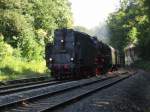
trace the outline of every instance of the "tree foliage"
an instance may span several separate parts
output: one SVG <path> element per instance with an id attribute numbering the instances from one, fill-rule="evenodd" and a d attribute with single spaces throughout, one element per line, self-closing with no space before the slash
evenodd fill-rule
<path id="1" fill-rule="evenodd" d="M 17 0 L 0 0 L 0 32 L 4 37 L 4 41 L 15 49 L 20 49 L 21 53 L 22 56 L 27 58 L 30 59 L 35 59 L 42 56 L 43 51 L 45 43 L 47 43 L 52 37 L 52 31 L 57 28 L 67 27 L 71 27 L 73 23 L 72 20 L 72 15 L 70 7 L 68 0 Z"/>
<path id="2" fill-rule="evenodd" d="M 123 50 L 126 46 L 130 44 L 134 44 L 138 46 L 141 56 L 141 57 L 145 58 L 149 58 L 150 56 L 149 50 L 147 49 L 150 49 L 149 44 L 150 46 L 150 14 L 149 7 L 150 9 L 150 4 L 149 0 L 122 0 L 121 5 L 121 6 L 118 10 L 110 15 L 107 23 L 110 29 L 111 34 L 110 37 L 110 43 L 116 48 L 123 51 Z"/>
<path id="3" fill-rule="evenodd" d="M 0 55 L 0 62 L 4 57 L 9 56 L 11 56 L 13 52 L 13 49 L 9 44 L 5 43 L 3 39 L 4 39 L 4 38 L 2 34 L 0 34 L 0 52 L 1 50 Z"/>

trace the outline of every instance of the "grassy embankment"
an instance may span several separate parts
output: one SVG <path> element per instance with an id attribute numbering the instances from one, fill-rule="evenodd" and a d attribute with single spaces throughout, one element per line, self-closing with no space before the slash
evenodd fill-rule
<path id="1" fill-rule="evenodd" d="M 26 78 L 34 77 L 44 75 L 49 75 L 47 68 L 46 68 L 44 60 L 38 61 L 31 61 L 29 62 L 22 59 L 18 59 L 14 57 L 13 58 L 11 57 L 8 57 L 4 58 L 4 59 L 0 61 L 0 81 L 4 81 L 17 79 Z"/>

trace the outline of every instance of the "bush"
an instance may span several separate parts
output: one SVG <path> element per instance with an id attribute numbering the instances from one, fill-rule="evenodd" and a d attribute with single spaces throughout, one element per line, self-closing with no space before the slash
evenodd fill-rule
<path id="1" fill-rule="evenodd" d="M 42 48 L 38 42 L 36 40 L 35 32 L 33 27 L 32 24 L 27 21 L 24 15 L 22 15 L 17 12 L 12 11 L 8 10 L 7 10 L 3 12 L 5 13 L 0 13 L 0 31 L 4 36 L 4 40 L 14 48 L 20 48 L 21 52 L 22 50 L 21 54 L 22 56 L 30 60 L 33 59 L 37 59 L 39 55 L 39 58 L 42 52 Z"/>
<path id="2" fill-rule="evenodd" d="M 46 74 L 44 75 L 48 74 L 47 75 L 50 73 L 47 73 L 47 69 L 45 63 L 45 61 L 43 60 L 39 61 L 35 61 L 37 60 L 31 61 L 29 62 L 25 60 L 20 58 L 21 59 L 19 59 L 15 57 L 4 57 L 6 58 L 2 58 L 4 59 L 0 61 L 0 80 L 8 80 L 12 79 L 27 78 L 43 75 Z"/>
<path id="3" fill-rule="evenodd" d="M 4 39 L 3 35 L 1 34 L 0 34 L 0 60 L 1 60 L 6 57 L 8 56 L 12 56 L 13 52 L 13 49 L 9 44 L 5 43 L 3 39 Z"/>
<path id="4" fill-rule="evenodd" d="M 21 50 L 18 48 L 15 49 L 13 48 L 3 40 L 5 38 L 1 35 L 3 34 L 0 34 L 0 81 L 2 80 L 6 80 L 19 78 L 28 77 L 37 76 L 39 74 L 44 74 L 48 71 L 47 70 L 44 60 L 42 58 L 39 60 L 38 61 L 36 60 L 28 61 L 30 60 L 21 57 Z M 35 52 L 34 50 L 33 52 Z"/>

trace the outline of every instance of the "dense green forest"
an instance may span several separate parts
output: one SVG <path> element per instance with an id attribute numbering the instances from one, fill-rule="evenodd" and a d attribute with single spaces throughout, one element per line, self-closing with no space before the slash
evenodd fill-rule
<path id="1" fill-rule="evenodd" d="M 1 75 L 0 80 L 10 78 L 14 78 L 19 76 L 16 76 L 23 73 L 27 74 L 37 72 L 42 73 L 46 71 L 46 68 L 44 64 L 45 64 L 43 60 L 44 54 L 44 47 L 47 42 L 52 41 L 53 31 L 53 30 L 57 28 L 68 27 L 72 27 L 73 22 L 72 17 L 71 9 L 71 5 L 68 0 L 0 0 L 0 77 Z"/>
<path id="2" fill-rule="evenodd" d="M 123 51 L 124 48 L 129 45 L 132 44 L 136 45 L 138 48 L 140 57 L 144 59 L 149 60 L 150 58 L 150 1 L 148 0 L 121 0 L 121 7 L 115 12 L 110 15 L 107 22 L 110 29 L 110 44 L 116 48 L 117 48 L 122 51 Z"/>

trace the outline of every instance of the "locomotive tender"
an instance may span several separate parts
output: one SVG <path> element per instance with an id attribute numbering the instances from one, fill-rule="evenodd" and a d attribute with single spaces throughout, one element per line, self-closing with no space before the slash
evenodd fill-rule
<path id="1" fill-rule="evenodd" d="M 48 43 L 45 48 L 45 52 L 46 66 L 51 70 L 51 74 L 53 78 L 54 77 L 58 79 L 67 78 L 71 78 L 87 77 L 97 75 L 101 75 L 99 74 L 105 73 L 113 67 L 117 66 L 118 62 L 118 55 L 116 51 L 111 47 L 98 40 L 96 37 L 92 37 L 85 33 L 79 32 L 72 29 L 67 29 L 63 28 L 65 29 L 59 29 L 55 30 L 54 35 L 54 43 Z"/>

